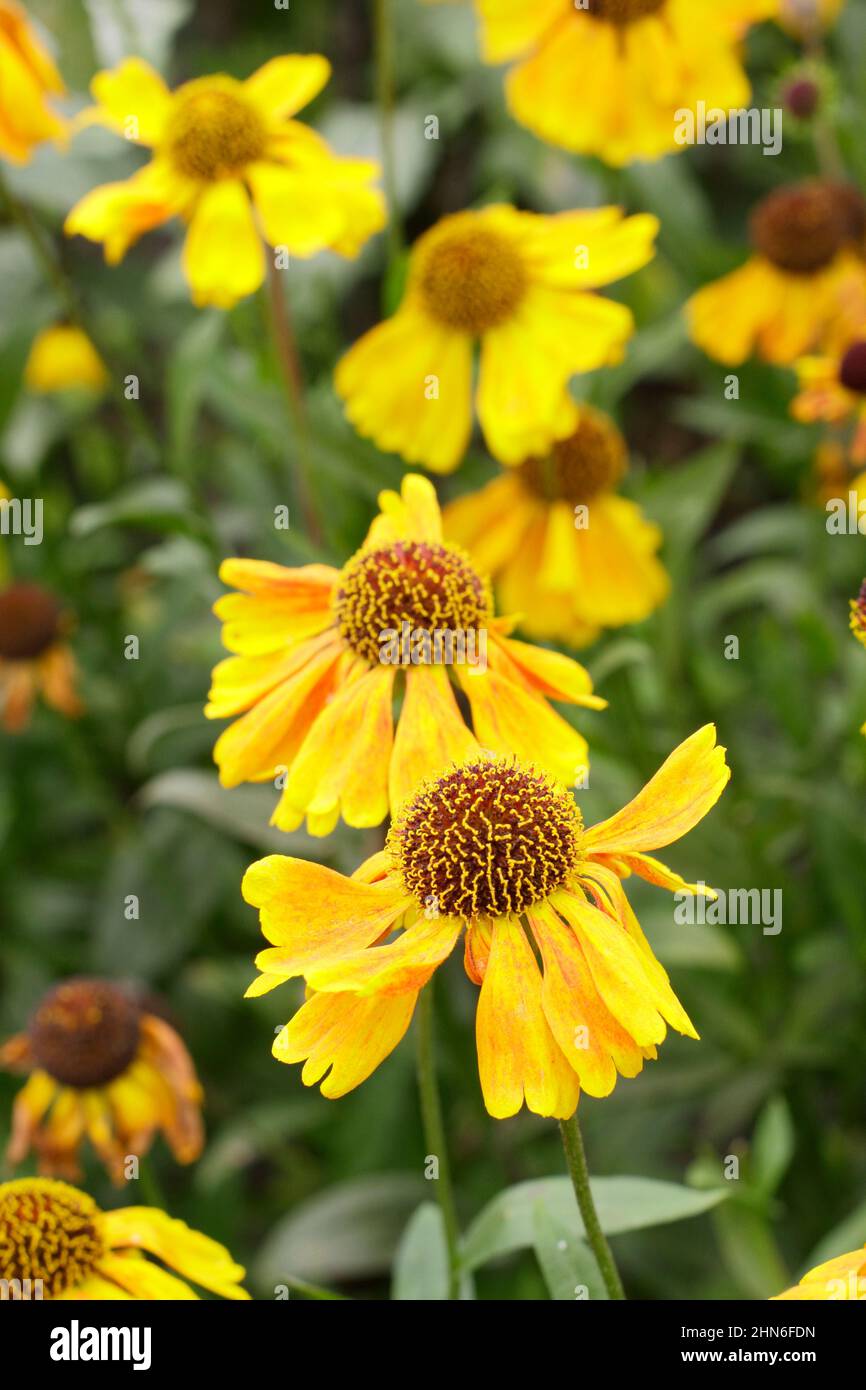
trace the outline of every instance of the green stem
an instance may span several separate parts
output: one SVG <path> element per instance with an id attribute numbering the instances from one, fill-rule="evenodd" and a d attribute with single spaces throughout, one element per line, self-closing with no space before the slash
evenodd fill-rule
<path id="1" fill-rule="evenodd" d="M 312 1300 L 319 1301 L 347 1301 L 346 1296 L 336 1292 L 295 1277 L 287 1276 L 284 1281 L 288 1288 Z"/>
<path id="2" fill-rule="evenodd" d="M 402 252 L 404 240 L 401 215 L 396 190 L 396 162 L 394 117 L 395 111 L 395 72 L 394 27 L 390 0 L 374 0 L 374 21 L 376 92 L 381 134 L 384 191 L 388 209 L 388 249 L 389 265 L 393 265 Z"/>
<path id="3" fill-rule="evenodd" d="M 144 1155 L 139 1158 L 139 1180 L 146 1205 L 162 1210 L 166 1210 L 165 1200 L 162 1189 L 149 1156 Z"/>
<path id="4" fill-rule="evenodd" d="M 601 1226 L 592 1195 L 586 1154 L 576 1112 L 571 1118 L 560 1122 L 560 1128 L 570 1176 L 588 1240 L 595 1256 L 609 1296 L 613 1300 L 625 1300 L 625 1294 L 620 1276 L 611 1250 Z"/>
<path id="5" fill-rule="evenodd" d="M 322 529 L 314 501 L 312 480 L 313 476 L 312 441 L 305 396 L 302 369 L 294 329 L 280 270 L 276 267 L 272 252 L 266 251 L 267 291 L 271 332 L 284 392 L 295 428 L 298 461 L 297 486 L 300 504 L 306 528 L 311 539 L 319 545 L 322 540 Z"/>
<path id="6" fill-rule="evenodd" d="M 66 319 L 92 342 L 107 368 L 111 392 L 136 433 L 153 450 L 157 450 L 157 442 L 138 400 L 127 397 L 120 373 L 111 368 L 108 355 L 100 345 L 95 334 L 85 322 L 76 291 L 28 206 L 17 199 L 0 171 L 0 204 L 28 241 L 35 259 L 60 302 Z"/>
<path id="7" fill-rule="evenodd" d="M 440 1097 L 436 1078 L 433 1039 L 433 981 L 422 989 L 418 1003 L 417 1033 L 417 1070 L 423 1126 L 428 1155 L 438 1160 L 437 1196 L 443 1218 L 449 1261 L 449 1297 L 456 1300 L 459 1296 L 459 1229 L 451 1179 Z"/>

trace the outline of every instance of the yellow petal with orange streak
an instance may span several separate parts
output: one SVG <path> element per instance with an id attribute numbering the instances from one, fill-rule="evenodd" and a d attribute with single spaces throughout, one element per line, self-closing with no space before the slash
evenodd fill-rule
<path id="1" fill-rule="evenodd" d="M 511 638 L 495 637 L 495 643 L 518 669 L 519 676 L 528 687 L 551 699 L 595 709 L 607 708 L 607 701 L 593 694 L 593 683 L 589 672 L 577 661 L 558 652 Z M 492 664 L 501 670 L 498 654 L 494 653 Z M 503 673 L 508 675 L 510 670 L 506 666 Z"/>
<path id="2" fill-rule="evenodd" d="M 588 750 L 585 738 L 550 707 L 540 694 L 533 694 L 490 668 L 485 672 L 457 668 L 459 680 L 470 702 L 475 736 L 483 748 L 536 763 L 567 785 L 586 769 Z"/>
<path id="3" fill-rule="evenodd" d="M 533 1113 L 565 1119 L 573 1114 L 579 1098 L 579 1080 L 556 1042 L 545 1017 L 542 1004 L 542 980 L 535 958 L 519 921 L 503 917 L 494 923 L 489 958 L 478 1002 L 476 1017 L 476 1035 L 480 1079 L 486 1109 L 496 1118 L 506 1118 L 518 1113 L 524 1101 Z"/>
<path id="4" fill-rule="evenodd" d="M 462 930 L 462 920 L 445 916 L 429 919 L 422 917 L 392 942 L 334 958 L 324 964 L 311 966 L 305 973 L 308 984 L 315 990 L 333 992 L 356 992 L 360 994 L 400 994 L 420 989 L 451 952 Z"/>
<path id="5" fill-rule="evenodd" d="M 407 668 L 405 695 L 399 718 L 391 760 L 390 779 L 390 797 L 392 814 L 396 812 L 407 797 L 411 796 L 422 781 L 446 771 L 452 763 L 461 763 L 479 752 L 479 745 L 461 715 L 446 669 L 440 666 Z"/>
<path id="6" fill-rule="evenodd" d="M 715 724 L 708 724 L 696 731 L 673 751 L 647 784 L 628 805 L 611 817 L 587 830 L 584 839 L 584 849 L 589 854 L 608 854 L 619 855 L 633 851 L 641 852 L 663 847 L 679 839 L 700 822 L 718 800 L 730 777 L 730 770 L 725 762 L 725 748 L 717 745 Z"/>
<path id="7" fill-rule="evenodd" d="M 338 1098 L 362 1083 L 395 1048 L 407 1031 L 418 994 L 411 992 L 391 996 L 346 994 L 314 994 L 283 1029 L 274 1042 L 272 1053 L 278 1060 L 288 1063 L 306 1061 L 301 1076 L 305 1085 L 311 1086 L 322 1080 L 321 1093 L 328 1098 Z"/>
<path id="8" fill-rule="evenodd" d="M 320 864 L 273 854 L 251 865 L 241 882 L 244 900 L 260 910 L 262 932 L 275 949 L 261 953 L 257 964 L 269 974 L 279 974 L 288 978 L 305 972 L 307 968 L 351 951 L 365 948 L 393 926 L 410 901 L 400 884 L 391 878 L 374 884 L 359 883 Z"/>

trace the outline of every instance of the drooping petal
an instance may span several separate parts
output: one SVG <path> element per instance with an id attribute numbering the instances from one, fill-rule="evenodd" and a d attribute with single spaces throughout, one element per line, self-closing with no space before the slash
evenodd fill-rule
<path id="1" fill-rule="evenodd" d="M 189 191 L 185 184 L 174 176 L 165 163 L 155 159 L 127 180 L 100 186 L 87 193 L 70 211 L 64 224 L 66 235 L 80 235 L 103 246 L 106 261 L 112 265 L 119 263 L 130 246 L 145 233 L 185 210 L 188 205 Z"/>
<path id="2" fill-rule="evenodd" d="M 462 930 L 462 921 L 446 916 L 436 916 L 429 919 L 421 917 L 390 943 L 342 955 L 322 964 L 313 964 L 304 972 L 307 983 L 315 990 L 333 992 L 351 991 L 361 994 L 395 995 L 419 990 L 451 952 Z"/>
<path id="3" fill-rule="evenodd" d="M 226 309 L 259 288 L 264 279 L 265 267 L 263 244 L 255 223 L 249 197 L 242 183 L 233 179 L 221 179 L 206 187 L 197 201 L 184 245 L 183 265 L 194 303 L 199 307 L 210 305 Z"/>
<path id="4" fill-rule="evenodd" d="M 641 852 L 663 847 L 682 837 L 702 819 L 717 801 L 730 777 L 730 771 L 725 762 L 725 749 L 716 745 L 716 725 L 708 724 L 697 731 L 675 749 L 648 783 L 628 805 L 611 817 L 587 830 L 583 844 L 588 853 L 617 855 L 631 851 Z"/>
<path id="5" fill-rule="evenodd" d="M 542 1005 L 542 983 L 538 966 L 520 923 L 512 918 L 500 918 L 494 923 L 490 953 L 477 1007 L 476 1032 L 480 1080 L 486 1108 L 495 1118 L 506 1118 L 517 1113 L 525 1100 L 529 1109 L 540 1115 L 566 1119 L 574 1113 L 579 1097 L 579 1081 L 556 1042 L 545 1017 Z"/>
<path id="6" fill-rule="evenodd" d="M 549 698 L 593 709 L 607 708 L 607 701 L 593 694 L 593 683 L 589 673 L 579 662 L 560 653 L 515 639 L 498 636 L 494 641 L 508 659 L 508 664 L 515 666 L 528 687 Z"/>
<path id="7" fill-rule="evenodd" d="M 99 1262 L 99 1272 L 112 1281 L 134 1299 L 152 1301 L 157 1300 L 190 1301 L 199 1297 L 188 1284 L 149 1260 L 132 1257 L 128 1253 L 112 1254 L 102 1255 Z"/>
<path id="8" fill-rule="evenodd" d="M 233 1261 L 226 1248 L 205 1235 L 155 1209 L 144 1207 L 128 1207 L 100 1214 L 99 1229 L 109 1250 L 134 1248 L 146 1251 L 156 1256 L 172 1269 L 202 1287 L 223 1297 L 234 1299 L 248 1299 L 249 1295 L 239 1284 L 246 1271 Z"/>
<path id="9" fill-rule="evenodd" d="M 414 792 L 422 781 L 448 769 L 452 763 L 462 763 L 479 750 L 478 744 L 461 715 L 446 670 L 439 666 L 411 668 L 406 671 L 406 687 L 391 758 L 390 777 L 390 801 L 392 812 L 396 812 L 406 798 Z"/>
<path id="10" fill-rule="evenodd" d="M 585 738 L 548 705 L 543 697 L 529 692 L 492 669 L 485 670 L 456 667 L 460 683 L 470 703 L 475 735 L 481 746 L 503 754 L 512 754 L 522 760 L 537 763 L 566 784 L 572 784 L 587 766 L 588 750 Z"/>
<path id="11" fill-rule="evenodd" d="M 321 1092 L 328 1098 L 338 1098 L 362 1083 L 395 1048 L 408 1029 L 418 994 L 411 991 L 399 995 L 313 994 L 278 1035 L 271 1050 L 278 1060 L 288 1063 L 306 1061 L 301 1076 L 305 1085 L 312 1086 L 322 1079 Z"/>

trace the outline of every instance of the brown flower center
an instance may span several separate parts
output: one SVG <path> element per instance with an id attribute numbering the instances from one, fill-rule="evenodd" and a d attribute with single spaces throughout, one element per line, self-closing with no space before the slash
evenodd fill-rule
<path id="1" fill-rule="evenodd" d="M 866 394 L 866 341 L 858 341 L 850 346 L 841 359 L 838 375 L 841 385 L 854 394 Z"/>
<path id="2" fill-rule="evenodd" d="M 776 190 L 761 201 L 753 213 L 751 226 L 753 242 L 759 252 L 780 269 L 795 274 L 811 274 L 829 265 L 842 247 L 852 239 L 852 212 L 849 205 L 850 191 L 841 192 L 839 186 L 818 180 L 812 180 L 797 185 Z"/>
<path id="3" fill-rule="evenodd" d="M 545 459 L 531 458 L 520 465 L 520 474 L 525 484 L 532 492 L 548 501 L 564 500 L 573 505 L 585 503 L 600 493 L 614 488 L 627 470 L 627 450 L 622 435 L 608 416 L 582 405 L 577 429 L 571 436 L 555 443 L 549 456 Z"/>
<path id="4" fill-rule="evenodd" d="M 28 1031 L 32 1051 L 39 1066 L 61 1084 L 82 1089 L 104 1085 L 123 1073 L 135 1058 L 140 1039 L 140 1010 L 127 993 L 118 986 L 99 979 L 75 978 L 54 987 L 37 1007 Z"/>
<path id="5" fill-rule="evenodd" d="M 223 85 L 216 86 L 191 83 L 180 93 L 166 129 L 165 148 L 176 169 L 190 179 L 209 181 L 235 176 L 248 164 L 261 158 L 265 151 L 267 136 L 264 124 L 257 110 L 241 93 L 240 85 L 226 78 Z"/>
<path id="6" fill-rule="evenodd" d="M 589 0 L 585 8 L 591 16 L 618 25 L 625 25 L 659 12 L 667 0 Z"/>
<path id="7" fill-rule="evenodd" d="M 426 910 L 434 905 L 440 913 L 468 919 L 520 913 L 563 885 L 579 862 L 582 816 L 569 792 L 532 766 L 506 758 L 477 759 L 427 782 L 406 805 L 389 833 L 388 846 L 398 866 L 407 889 Z"/>
<path id="8" fill-rule="evenodd" d="M 104 1252 L 104 1244 L 98 1229 L 99 1210 L 89 1196 L 62 1182 L 45 1179 L 25 1178 L 0 1185 L 0 1297 L 55 1297 L 81 1284 L 94 1269 Z"/>
<path id="9" fill-rule="evenodd" d="M 37 585 L 28 583 L 14 583 L 0 593 L 0 657 L 12 660 L 30 660 L 39 657 L 57 640 L 60 632 L 61 608 L 54 596 Z"/>
<path id="10" fill-rule="evenodd" d="M 444 659 L 433 640 L 433 633 L 478 633 L 492 613 L 492 603 L 488 583 L 478 574 L 463 551 L 456 546 L 416 541 L 399 541 L 387 546 L 361 550 L 344 566 L 335 604 L 336 617 L 343 637 L 350 647 L 372 664 L 384 660 L 395 635 L 399 640 L 404 632 L 427 635 L 430 641 L 415 645 L 414 665 Z M 403 652 L 404 661 L 411 653 Z"/>
<path id="11" fill-rule="evenodd" d="M 512 315 L 523 298 L 528 282 L 527 272 L 519 250 L 506 236 L 470 217 L 459 216 L 446 224 L 421 251 L 417 275 L 417 285 L 426 307 L 432 316 L 445 325 L 477 336 L 505 321 Z"/>

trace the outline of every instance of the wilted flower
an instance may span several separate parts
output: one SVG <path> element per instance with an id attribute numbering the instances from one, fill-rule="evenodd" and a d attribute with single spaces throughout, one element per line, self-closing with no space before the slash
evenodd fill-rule
<path id="1" fill-rule="evenodd" d="M 70 718 L 75 718 L 83 711 L 75 689 L 76 672 L 71 652 L 65 640 L 70 622 L 55 596 L 41 586 L 27 582 L 12 582 L 0 591 L 0 722 L 7 732 L 18 732 L 27 724 L 34 700 L 40 693 L 48 705 Z"/>

